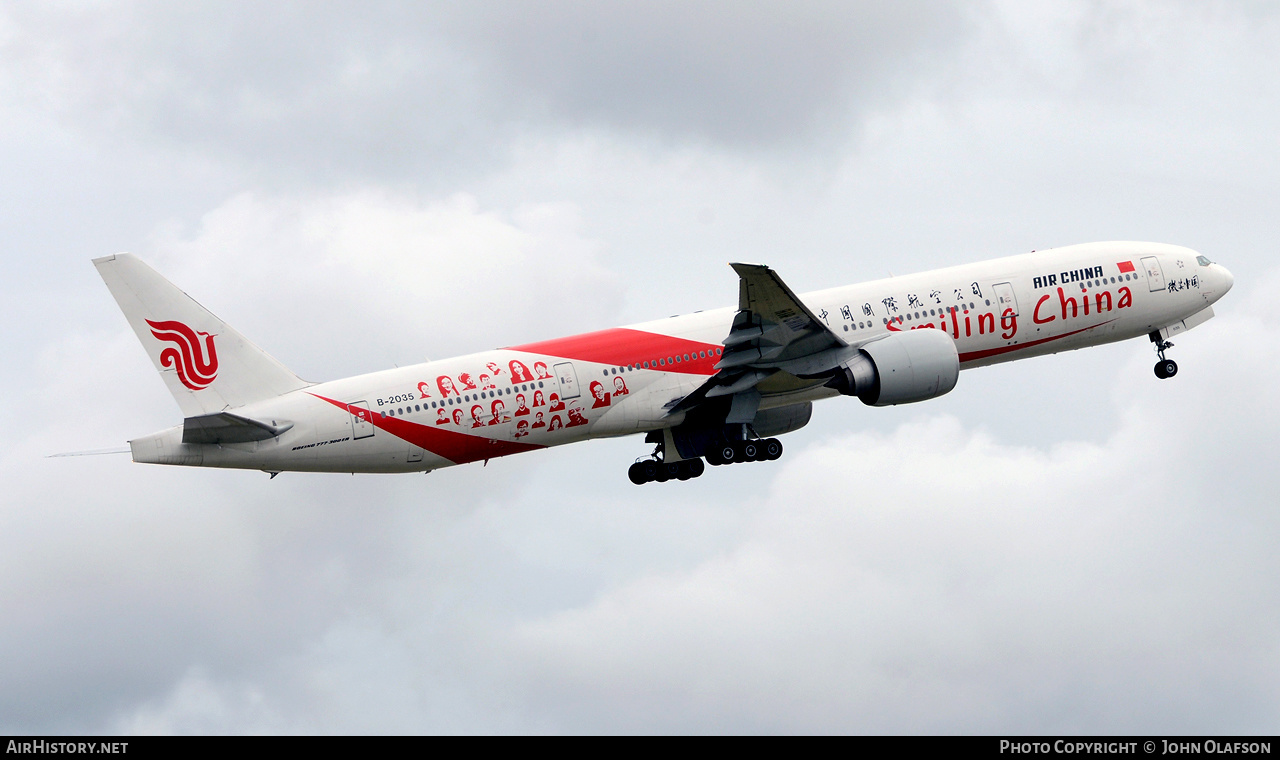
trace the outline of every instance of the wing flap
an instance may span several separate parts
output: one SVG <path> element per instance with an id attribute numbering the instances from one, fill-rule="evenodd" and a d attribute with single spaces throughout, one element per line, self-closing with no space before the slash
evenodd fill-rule
<path id="1" fill-rule="evenodd" d="M 760 393 L 755 386 L 780 372 L 794 375 L 796 384 L 803 386 L 807 379 L 817 384 L 857 350 L 831 331 L 819 317 L 813 313 L 771 268 L 761 264 L 731 263 L 739 278 L 739 306 L 729 333 L 722 341 L 724 353 L 715 367 L 718 371 L 701 386 L 672 407 L 669 413 L 685 411 L 708 399 Z"/>

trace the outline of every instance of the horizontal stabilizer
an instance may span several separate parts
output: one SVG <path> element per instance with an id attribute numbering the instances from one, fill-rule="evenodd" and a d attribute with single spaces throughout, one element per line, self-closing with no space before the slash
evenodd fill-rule
<path id="1" fill-rule="evenodd" d="M 227 412 L 186 418 L 183 426 L 182 443 L 191 444 L 197 443 L 206 444 L 243 443 L 270 439 L 280 435 L 293 427 L 293 422 L 265 422 Z"/>

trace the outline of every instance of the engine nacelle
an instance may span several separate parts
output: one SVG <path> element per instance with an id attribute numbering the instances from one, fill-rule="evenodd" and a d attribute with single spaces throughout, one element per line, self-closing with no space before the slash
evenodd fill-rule
<path id="1" fill-rule="evenodd" d="M 892 334 L 863 346 L 857 355 L 843 364 L 829 385 L 845 395 L 854 395 L 868 405 L 883 406 L 922 401 L 946 394 L 954 388 L 958 379 L 959 367 L 958 353 L 952 338 L 941 330 L 925 328 Z"/>

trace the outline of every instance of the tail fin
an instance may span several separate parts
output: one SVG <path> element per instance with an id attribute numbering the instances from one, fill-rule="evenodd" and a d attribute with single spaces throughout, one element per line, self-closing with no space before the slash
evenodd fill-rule
<path id="1" fill-rule="evenodd" d="M 184 415 L 190 417 L 218 412 L 280 395 L 308 385 L 280 363 L 215 316 L 135 256 L 126 252 L 92 260 L 95 266 L 178 403 Z"/>

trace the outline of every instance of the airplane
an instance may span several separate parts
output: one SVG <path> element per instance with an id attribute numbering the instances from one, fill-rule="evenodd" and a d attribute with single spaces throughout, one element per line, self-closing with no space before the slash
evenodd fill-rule
<path id="1" fill-rule="evenodd" d="M 596 438 L 641 435 L 655 450 L 629 465 L 628 478 L 637 485 L 700 477 L 706 466 L 777 460 L 783 449 L 777 437 L 809 424 L 815 401 L 849 395 L 874 408 L 942 397 L 954 388 L 961 370 L 1147 336 L 1158 356 L 1154 374 L 1164 380 L 1177 374 L 1177 364 L 1165 356 L 1171 339 L 1213 317 L 1213 306 L 1234 284 L 1229 270 L 1188 248 L 1156 243 L 1104 242 L 1064 247 L 796 295 L 767 265 L 732 263 L 739 280 L 738 305 L 319 383 L 304 381 L 130 253 L 121 253 L 92 260 L 182 411 L 183 424 L 129 441 L 133 462 L 285 472 L 393 473 L 432 470 Z"/>

